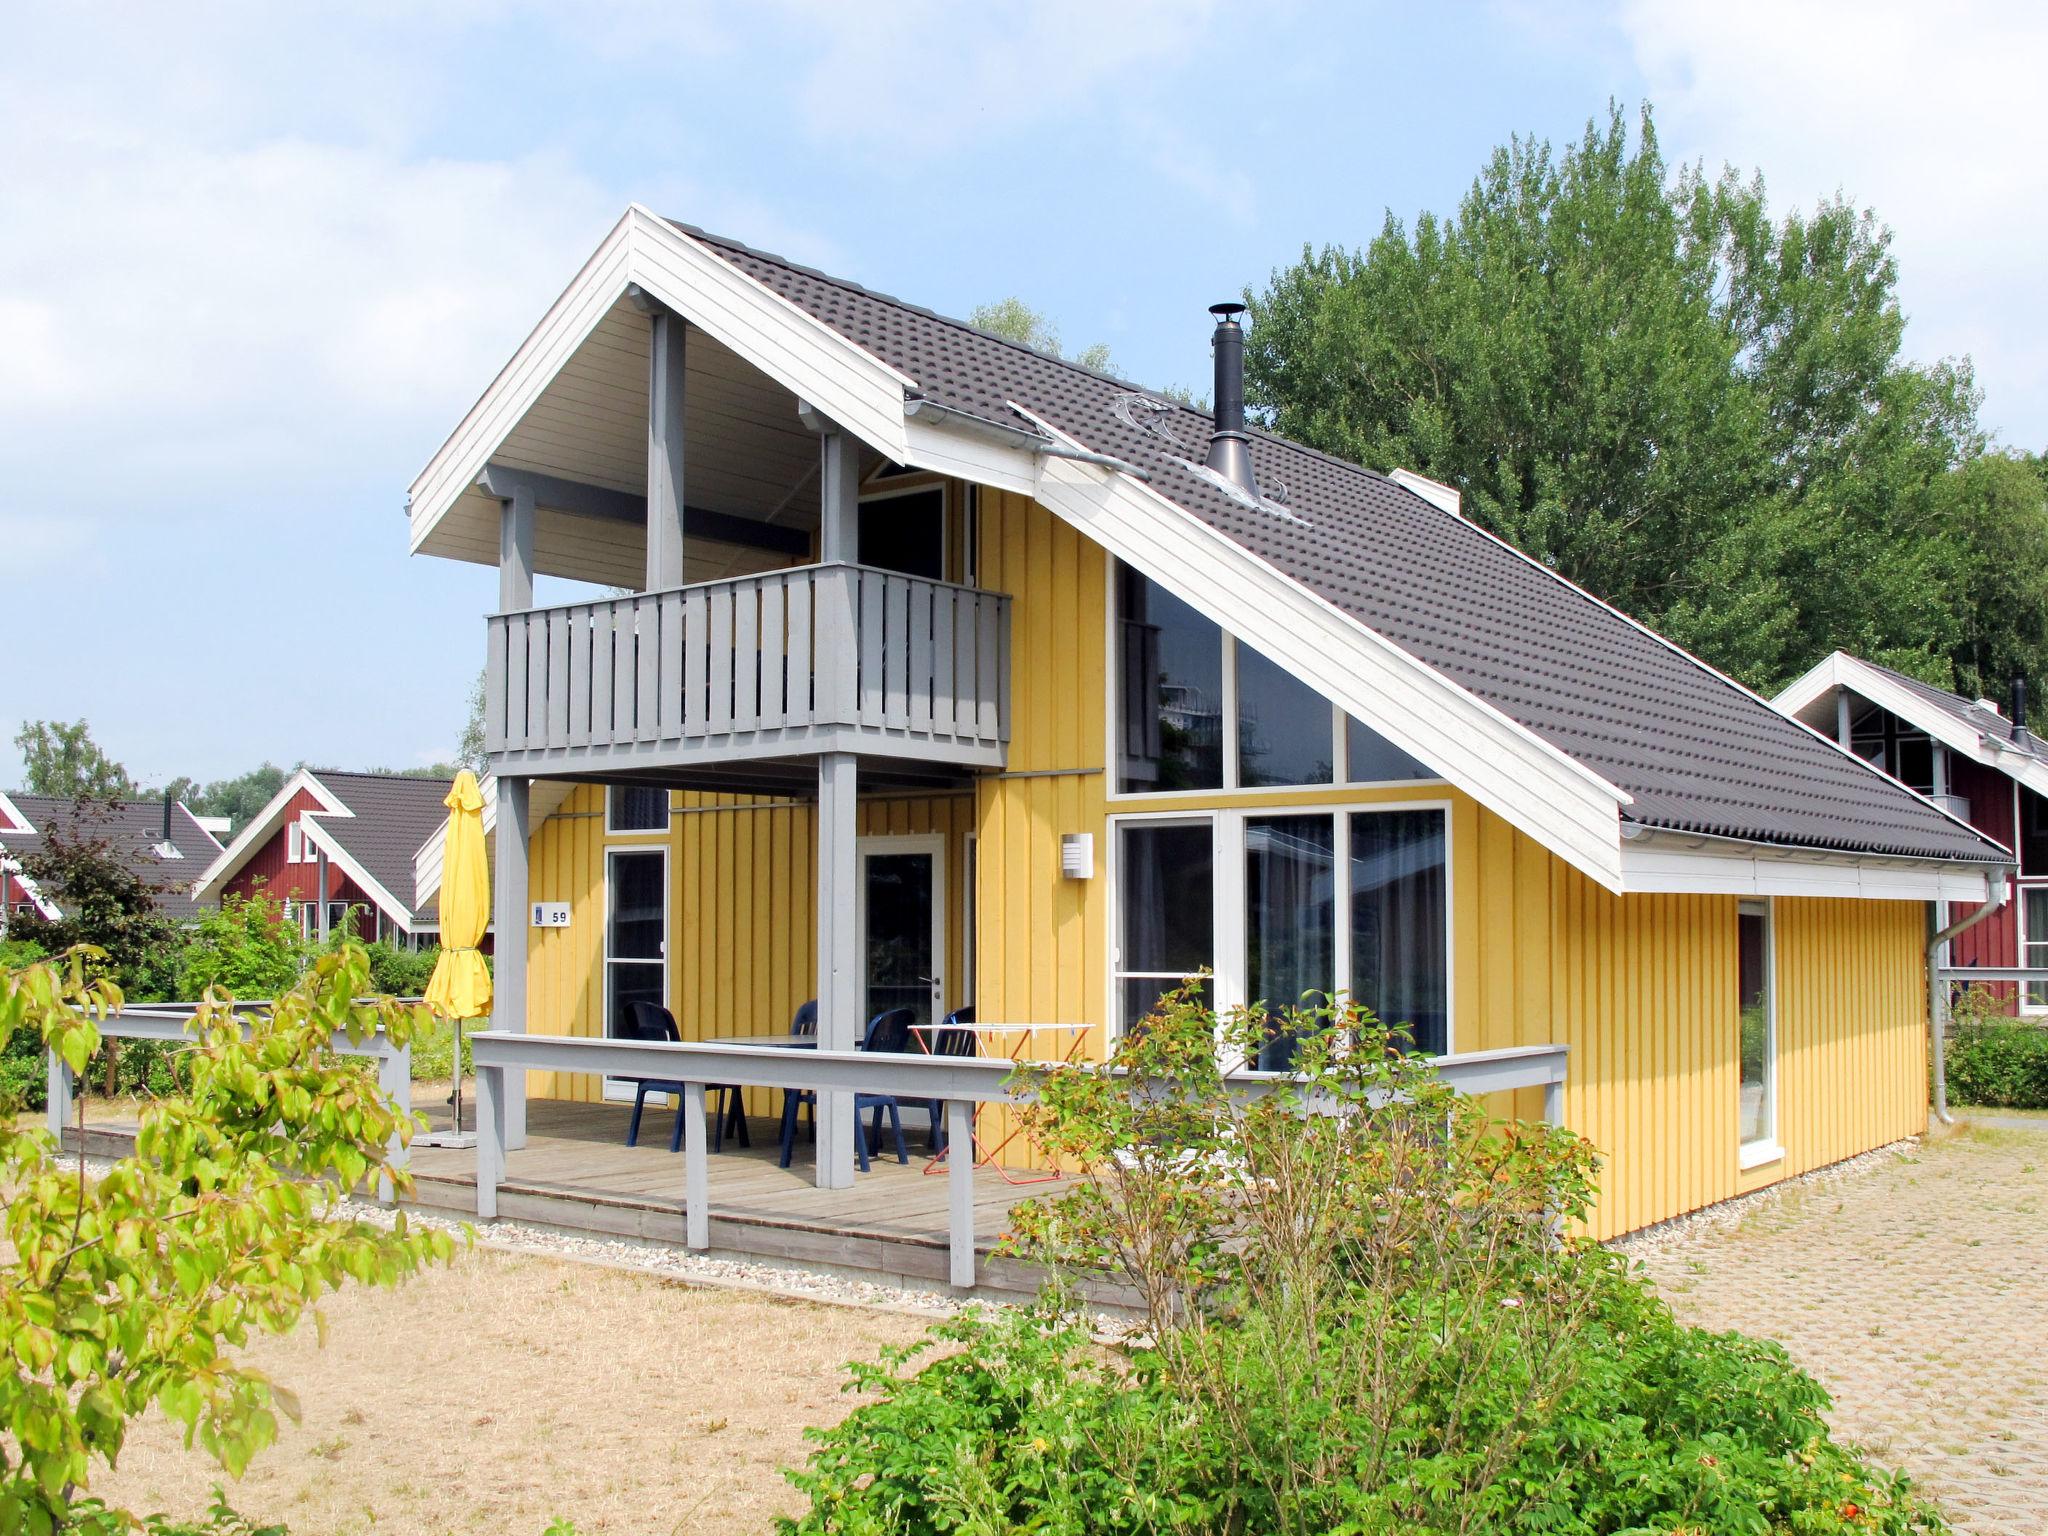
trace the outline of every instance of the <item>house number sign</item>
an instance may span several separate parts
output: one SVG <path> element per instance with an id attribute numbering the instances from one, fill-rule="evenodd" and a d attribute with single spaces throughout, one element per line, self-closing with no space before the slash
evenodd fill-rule
<path id="1" fill-rule="evenodd" d="M 571 925 L 571 905 L 566 902 L 534 902 L 531 908 L 531 926 L 538 928 L 565 928 Z"/>

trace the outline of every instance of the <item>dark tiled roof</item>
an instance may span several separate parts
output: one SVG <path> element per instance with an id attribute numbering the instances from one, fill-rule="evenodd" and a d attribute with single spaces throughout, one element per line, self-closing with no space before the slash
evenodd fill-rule
<path id="1" fill-rule="evenodd" d="M 1916 697 L 1980 735 L 2002 746 L 2023 751 L 2038 759 L 2048 761 L 2048 744 L 2030 731 L 2023 741 L 2016 741 L 2013 722 L 2002 713 L 1893 669 L 1856 658 L 1858 662 L 1912 692 Z"/>
<path id="2" fill-rule="evenodd" d="M 157 909 L 180 922 L 194 917 L 199 910 L 191 896 L 191 887 L 220 852 L 220 846 L 196 821 L 182 802 L 172 805 L 171 843 L 182 857 L 165 858 L 156 851 L 163 838 L 163 801 L 139 800 L 106 804 L 15 792 L 8 796 L 35 830 L 31 833 L 0 829 L 0 847 L 17 856 L 40 851 L 53 828 L 69 839 L 104 839 L 138 877 L 155 889 Z M 46 892 L 61 907 L 62 895 Z"/>
<path id="3" fill-rule="evenodd" d="M 321 829 L 408 910 L 415 899 L 415 855 L 424 842 L 447 818 L 444 802 L 453 780 L 313 769 L 314 777 L 355 814 L 351 817 L 320 815 L 315 818 Z M 414 915 L 417 922 L 430 926 L 437 921 L 436 903 L 429 902 L 425 910 Z"/>
<path id="4" fill-rule="evenodd" d="M 1376 473 L 1268 434 L 1254 433 L 1251 451 L 1261 486 L 1276 507 L 1247 506 L 1185 466 L 1205 454 L 1211 418 L 1152 394 L 1133 411 L 1135 387 L 924 310 L 687 226 L 678 226 L 743 271 L 916 381 L 925 399 L 1016 429 L 1031 430 L 1012 400 L 1089 448 L 1150 470 L 1154 487 L 1187 512 L 1473 693 L 1634 797 L 1623 817 L 1644 826 L 1808 847 L 1910 856 L 1991 858 L 1996 850 L 1928 804 L 1477 528 Z"/>

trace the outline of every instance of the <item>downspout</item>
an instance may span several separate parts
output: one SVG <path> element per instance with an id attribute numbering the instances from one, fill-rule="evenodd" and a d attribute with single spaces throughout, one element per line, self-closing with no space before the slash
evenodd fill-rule
<path id="1" fill-rule="evenodd" d="M 1995 894 L 1968 915 L 1934 932 L 1933 914 L 1938 904 L 1930 904 L 1930 936 L 1927 947 L 1927 961 L 1931 1073 L 1934 1116 L 1942 1125 L 1954 1124 L 1947 1107 L 1945 1069 L 1945 1028 L 1948 1009 L 1946 983 L 1939 974 L 1942 952 L 1949 941 L 2006 907 L 2010 899 L 2015 866 L 1997 866 L 1998 879 Z"/>

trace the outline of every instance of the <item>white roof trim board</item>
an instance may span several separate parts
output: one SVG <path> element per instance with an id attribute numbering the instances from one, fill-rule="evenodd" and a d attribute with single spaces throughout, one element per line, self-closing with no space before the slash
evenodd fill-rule
<path id="1" fill-rule="evenodd" d="M 380 909 L 388 913 L 409 933 L 414 931 L 415 921 L 414 909 L 394 896 L 331 836 L 320 824 L 321 819 L 331 813 L 313 812 L 302 815 L 301 822 L 306 838 L 322 851 L 349 878 L 372 898 Z M 338 814 L 353 817 L 353 812 L 344 811 Z M 367 939 L 376 937 L 372 934 L 358 936 Z"/>
<path id="2" fill-rule="evenodd" d="M 2041 794 L 2048 795 L 2048 762 L 1991 734 L 1976 731 L 1953 714 L 1936 706 L 1880 668 L 1838 649 L 1784 689 L 1771 702 L 1784 713 L 1796 717 L 1838 688 L 1852 692 L 1921 730 L 1950 749 L 2014 779 Z"/>
<path id="3" fill-rule="evenodd" d="M 40 890 L 35 881 L 25 874 L 16 858 L 8 854 L 0 854 L 0 875 L 11 876 L 46 920 L 53 922 L 62 921 L 62 912 Z M 14 824 L 16 829 L 29 830 L 25 819 L 17 817 Z M 4 891 L 0 891 L 0 897 L 4 897 Z"/>
<path id="4" fill-rule="evenodd" d="M 1043 454 L 950 411 L 918 411 L 918 384 L 674 225 L 636 204 L 630 208 L 413 484 L 409 500 L 412 549 L 426 552 L 435 529 L 610 308 L 635 284 L 891 460 L 1031 496 L 1119 558 L 1157 580 L 1608 890 L 1621 891 L 1651 874 L 1624 847 L 1620 810 L 1633 802 L 1629 794 L 1517 721 L 1134 477 L 1113 468 Z M 1661 880 L 1681 880 L 1687 846 L 1660 847 Z M 1012 408 L 1052 442 L 1087 447 L 1012 403 Z M 1696 885 L 1657 888 L 1715 889 L 1726 876 L 1724 852 Z M 423 847 L 415 868 L 423 899 L 436 862 Z M 1986 876 L 1977 868 L 1967 875 L 1981 894 Z"/>
<path id="5" fill-rule="evenodd" d="M 317 778 L 312 770 L 302 768 L 294 773 L 264 807 L 192 884 L 193 898 L 200 903 L 218 901 L 223 887 L 286 822 L 286 811 L 294 797 L 303 790 L 313 795 L 327 814 L 353 814 Z"/>
<path id="6" fill-rule="evenodd" d="M 0 832 L 11 831 L 33 834 L 36 830 L 28 818 L 4 791 L 0 791 L 0 824 Z"/>

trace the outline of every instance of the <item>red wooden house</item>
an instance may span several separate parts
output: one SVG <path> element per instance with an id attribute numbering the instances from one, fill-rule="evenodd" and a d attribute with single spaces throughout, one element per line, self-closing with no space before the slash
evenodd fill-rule
<path id="1" fill-rule="evenodd" d="M 215 860 L 193 887 L 194 898 L 209 905 L 228 895 L 262 894 L 285 903 L 286 913 L 310 939 L 321 940 L 348 921 L 364 940 L 382 939 L 410 949 L 439 943 L 438 903 L 431 894 L 423 901 L 416 894 L 415 866 L 423 846 L 439 840 L 451 780 L 301 768 Z"/>
<path id="2" fill-rule="evenodd" d="M 2048 967 L 2048 743 L 2027 729 L 2024 683 L 2015 683 L 2009 700 L 1969 699 L 1837 650 L 1776 698 L 1776 706 L 1838 742 L 2013 852 L 2018 885 L 2008 906 L 1953 939 L 1949 964 L 1970 967 Z M 2048 987 L 2030 983 L 2022 1006 L 2027 1013 L 2048 1013 Z M 1948 916 L 1961 917 L 1971 908 L 1958 902 Z M 2017 989 L 2001 983 L 1997 989 L 2010 995 Z"/>

